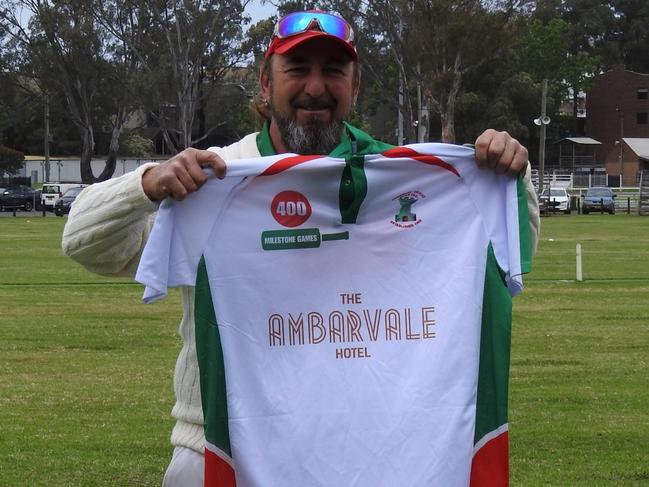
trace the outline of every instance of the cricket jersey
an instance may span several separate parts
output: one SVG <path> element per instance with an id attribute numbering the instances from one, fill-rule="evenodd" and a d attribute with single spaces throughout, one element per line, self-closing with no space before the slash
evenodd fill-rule
<path id="1" fill-rule="evenodd" d="M 443 144 L 417 144 L 387 150 L 380 154 L 342 158 L 285 154 L 230 162 L 225 180 L 213 179 L 183 201 L 162 203 L 135 278 L 146 286 L 144 301 L 160 299 L 171 286 L 196 286 L 195 321 L 205 427 L 206 486 L 226 487 L 334 487 L 508 486 L 508 433 L 507 408 L 512 296 L 522 290 L 522 274 L 529 271 L 531 251 L 523 180 L 478 168 L 472 148 Z"/>

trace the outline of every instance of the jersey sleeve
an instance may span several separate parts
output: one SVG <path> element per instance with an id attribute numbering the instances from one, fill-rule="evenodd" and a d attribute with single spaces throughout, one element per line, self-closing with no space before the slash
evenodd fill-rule
<path id="1" fill-rule="evenodd" d="M 523 290 L 522 275 L 530 270 L 531 254 L 531 243 L 529 228 L 525 187 L 521 178 L 516 176 L 498 174 L 490 169 L 483 169 L 477 166 L 474 152 L 471 148 L 471 154 L 467 154 L 466 160 L 461 161 L 461 175 L 467 186 L 468 196 L 473 200 L 475 209 L 480 215 L 493 248 L 498 265 L 503 273 L 510 295 L 515 296 Z"/>
<path id="2" fill-rule="evenodd" d="M 229 178 L 225 180 L 210 180 L 198 191 L 191 194 L 180 203 L 168 198 L 160 206 L 152 230 L 142 255 L 135 279 L 145 286 L 143 301 L 150 302 L 166 297 L 168 287 L 194 286 L 199 261 L 214 224 L 228 196 L 240 180 Z"/>
<path id="3" fill-rule="evenodd" d="M 254 177 L 263 175 L 276 166 L 277 161 L 286 159 L 288 155 L 259 158 L 244 159 L 227 162 L 227 174 L 224 180 L 216 179 L 211 171 L 206 168 L 206 174 L 212 176 L 199 190 L 189 195 L 182 201 L 175 201 L 169 198 L 160 205 L 152 230 L 140 260 L 135 279 L 146 287 L 142 300 L 148 303 L 166 297 L 168 287 L 195 286 L 198 265 L 211 233 L 231 198 Z"/>
<path id="4" fill-rule="evenodd" d="M 529 233 L 527 202 L 525 186 L 521 178 L 498 174 L 493 170 L 479 168 L 475 160 L 475 149 L 450 144 L 426 143 L 409 145 L 405 147 L 419 154 L 428 154 L 438 159 L 438 164 L 449 164 L 455 169 L 466 186 L 468 198 L 472 200 L 475 210 L 480 216 L 486 233 L 493 247 L 495 256 L 499 266 L 502 271 L 510 293 L 513 297 L 523 290 L 522 274 L 530 271 L 531 255 L 531 239 Z"/>

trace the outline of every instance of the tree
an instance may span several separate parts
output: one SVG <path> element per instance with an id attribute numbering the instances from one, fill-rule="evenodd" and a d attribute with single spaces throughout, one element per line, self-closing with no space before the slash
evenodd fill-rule
<path id="1" fill-rule="evenodd" d="M 11 174 L 15 174 L 23 166 L 24 160 L 24 153 L 11 149 L 0 144 L 0 176 L 3 173 Z"/>
<path id="2" fill-rule="evenodd" d="M 19 58 L 16 51 L 11 44 L 11 37 L 4 23 L 0 22 L 0 84 L 1 88 L 0 93 L 0 143 L 19 149 L 25 150 L 23 140 L 18 140 L 15 136 L 15 129 L 23 130 L 33 115 L 34 99 L 33 95 L 26 97 L 21 89 L 20 77 L 18 67 Z M 28 127 L 33 130 L 24 130 L 28 133 L 33 133 L 34 127 Z"/>
<path id="3" fill-rule="evenodd" d="M 461 91 L 463 78 L 481 66 L 501 57 L 512 37 L 511 20 L 528 2 L 489 0 L 413 0 L 385 0 L 345 2 L 332 0 L 323 3 L 329 8 L 340 12 L 355 25 L 364 60 L 364 73 L 370 77 L 370 86 L 365 88 L 372 98 L 382 97 L 381 103 L 395 106 L 404 116 L 407 139 L 414 139 L 414 122 L 419 118 L 416 107 L 417 90 L 422 93 L 423 105 L 431 107 L 438 116 L 442 140 L 451 142 L 455 140 L 455 111 L 457 99 Z"/>
<path id="4" fill-rule="evenodd" d="M 516 52 L 517 70 L 530 74 L 535 81 L 539 82 L 543 79 L 548 79 L 552 88 L 557 92 L 559 101 L 572 98 L 574 112 L 573 119 L 576 124 L 578 105 L 577 100 L 579 93 L 586 91 L 593 76 L 600 70 L 600 58 L 594 54 L 582 51 L 575 39 L 577 28 L 566 21 L 558 18 L 552 18 L 546 23 L 533 17 L 527 24 L 522 40 Z M 573 133 L 578 132 L 575 124 L 573 128 Z"/>
<path id="5" fill-rule="evenodd" d="M 101 0 L 98 16 L 106 29 L 124 43 L 136 55 L 144 70 L 139 80 L 138 95 L 140 103 L 160 126 L 167 145 L 173 153 L 196 144 L 207 137 L 219 125 L 197 130 L 205 102 L 205 86 L 214 84 L 228 75 L 230 69 L 242 59 L 244 54 L 240 49 L 241 27 L 247 20 L 243 13 L 247 1 L 219 0 L 198 0 L 194 2 L 153 0 L 136 1 L 130 0 Z"/>
<path id="6" fill-rule="evenodd" d="M 92 2 L 73 0 L 52 2 L 45 0 L 13 0 L 0 13 L 0 20 L 12 37 L 13 45 L 24 54 L 22 67 L 26 79 L 36 81 L 43 96 L 60 94 L 64 97 L 70 118 L 77 128 L 81 142 L 81 177 L 84 182 L 89 183 L 110 178 L 114 171 L 119 137 L 129 113 L 128 101 L 125 97 L 124 83 L 128 81 L 128 71 L 135 68 L 130 57 L 120 58 L 120 54 L 128 54 L 111 44 L 111 39 L 101 32 L 95 20 Z M 110 126 L 110 141 L 105 166 L 100 175 L 95 178 L 90 164 L 95 151 L 95 128 L 98 124 Z M 28 27 L 24 26 L 16 14 L 24 9 L 31 14 Z"/>
<path id="7" fill-rule="evenodd" d="M 645 0 L 613 0 L 613 4 L 615 8 L 615 16 L 617 27 L 616 32 L 614 37 L 618 44 L 620 58 L 628 69 L 643 73 L 649 73 L 649 3 Z"/>
<path id="8" fill-rule="evenodd" d="M 412 87 L 419 85 L 425 102 L 438 114 L 441 130 L 441 139 L 446 142 L 455 142 L 455 116 L 456 104 L 465 77 L 485 64 L 492 62 L 502 56 L 512 38 L 511 24 L 516 12 L 513 4 L 507 2 L 472 0 L 455 1 L 429 0 L 410 1 L 385 1 L 373 2 L 372 14 L 368 14 L 368 21 L 378 35 L 386 40 L 386 47 L 392 56 L 398 72 L 406 85 Z M 407 101 L 407 113 L 411 123 L 413 119 L 412 103 Z"/>

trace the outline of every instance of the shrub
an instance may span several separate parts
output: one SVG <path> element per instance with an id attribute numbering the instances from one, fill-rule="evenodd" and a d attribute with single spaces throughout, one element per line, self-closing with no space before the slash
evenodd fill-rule
<path id="1" fill-rule="evenodd" d="M 138 157 L 143 158 L 151 156 L 154 150 L 153 141 L 139 135 L 133 134 L 125 135 L 120 138 L 119 147 L 119 154 L 123 156 Z"/>
<path id="2" fill-rule="evenodd" d="M 0 175 L 4 172 L 8 174 L 14 174 L 19 171 L 22 166 L 24 162 L 24 155 L 22 152 L 12 149 L 0 144 Z"/>

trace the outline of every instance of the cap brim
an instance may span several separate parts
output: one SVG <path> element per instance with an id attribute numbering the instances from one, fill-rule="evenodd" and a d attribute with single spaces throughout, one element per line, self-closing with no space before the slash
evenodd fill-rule
<path id="1" fill-rule="evenodd" d="M 346 51 L 354 61 L 358 61 L 358 55 L 355 47 L 351 44 L 337 37 L 321 31 L 315 30 L 311 30 L 301 34 L 282 39 L 278 38 L 273 39 L 265 54 L 267 59 L 272 53 L 285 54 L 305 42 L 318 38 L 324 38 L 336 43 L 345 49 Z"/>

